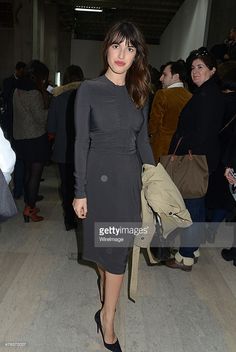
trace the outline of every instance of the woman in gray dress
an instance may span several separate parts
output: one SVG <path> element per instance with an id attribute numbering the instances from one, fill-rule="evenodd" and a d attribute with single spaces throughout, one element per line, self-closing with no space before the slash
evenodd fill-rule
<path id="1" fill-rule="evenodd" d="M 75 154 L 75 177 L 76 181 L 75 190 L 74 210 L 79 218 L 83 219 L 83 257 L 97 264 L 100 275 L 100 294 L 103 304 L 102 309 L 96 313 L 95 318 L 98 327 L 101 331 L 104 345 L 109 351 L 122 351 L 114 331 L 114 316 L 132 241 L 122 230 L 134 228 L 136 223 L 140 223 L 141 205 L 140 197 L 141 185 L 141 168 L 144 163 L 155 164 L 147 135 L 147 99 L 149 94 L 150 78 L 147 63 L 147 53 L 145 41 L 139 30 L 132 22 L 120 22 L 113 26 L 107 34 L 104 42 L 103 53 L 105 68 L 105 74 L 96 79 L 83 82 L 78 90 L 75 103 L 75 121 L 76 131 Z"/>

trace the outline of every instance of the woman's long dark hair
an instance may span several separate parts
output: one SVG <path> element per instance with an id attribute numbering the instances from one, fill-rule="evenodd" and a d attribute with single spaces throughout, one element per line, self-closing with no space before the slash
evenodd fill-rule
<path id="1" fill-rule="evenodd" d="M 103 48 L 103 54 L 104 66 L 105 72 L 108 68 L 108 64 L 107 57 L 108 48 L 114 43 L 118 44 L 126 40 L 128 44 L 130 44 L 136 48 L 136 54 L 135 59 L 132 65 L 129 69 L 126 75 L 126 86 L 131 97 L 135 104 L 138 108 L 142 108 L 144 106 L 149 94 L 150 90 L 150 74 L 148 69 L 147 52 L 147 47 L 144 38 L 142 34 L 135 24 L 131 22 L 123 21 L 117 23 L 111 27 L 106 36 L 104 41 Z"/>

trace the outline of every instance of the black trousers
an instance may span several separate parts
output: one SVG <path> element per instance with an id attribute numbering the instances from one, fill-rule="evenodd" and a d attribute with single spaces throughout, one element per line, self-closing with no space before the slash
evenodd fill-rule
<path id="1" fill-rule="evenodd" d="M 24 164 L 24 169 L 25 167 L 24 174 L 24 199 L 26 204 L 33 208 L 35 207 L 35 205 L 39 189 L 40 183 L 41 178 L 44 166 L 44 163 L 40 162 L 35 162 L 25 161 Z"/>
<path id="2" fill-rule="evenodd" d="M 73 209 L 72 203 L 74 198 L 74 185 L 75 181 L 74 176 L 74 164 L 70 163 L 58 163 L 59 171 L 61 182 L 61 187 L 62 205 L 64 213 L 64 216 L 65 222 L 69 223 L 74 222 L 75 218 L 75 213 Z"/>

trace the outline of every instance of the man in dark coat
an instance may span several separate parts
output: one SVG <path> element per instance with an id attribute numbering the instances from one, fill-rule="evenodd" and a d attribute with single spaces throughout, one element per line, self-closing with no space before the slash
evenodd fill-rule
<path id="1" fill-rule="evenodd" d="M 63 80 L 63 85 L 53 89 L 53 98 L 49 109 L 47 129 L 49 134 L 55 137 L 55 141 L 53 150 L 52 159 L 54 162 L 58 163 L 59 171 L 61 182 L 61 188 L 62 204 L 64 215 L 64 223 L 67 231 L 76 228 L 77 224 L 76 217 L 72 204 L 74 197 L 74 147 L 75 139 L 74 116 L 74 102 L 77 90 L 84 78 L 82 70 L 79 66 L 71 65 L 66 70 Z"/>
<path id="2" fill-rule="evenodd" d="M 4 79 L 3 84 L 3 89 L 2 94 L 4 105 L 4 112 L 2 120 L 2 127 L 5 134 L 7 138 L 12 144 L 14 150 L 13 131 L 13 94 L 16 88 L 17 80 L 23 77 L 25 73 L 26 64 L 24 62 L 18 61 L 15 67 L 15 72 L 8 78 Z M 24 166 L 23 161 L 18 158 L 15 165 L 14 174 L 14 188 L 13 193 L 15 198 L 19 198 L 23 194 L 23 190 Z"/>
<path id="3" fill-rule="evenodd" d="M 224 57 L 225 60 L 236 60 L 236 27 L 232 27 L 230 30 L 228 38 L 227 47 L 227 51 Z"/>
<path id="4" fill-rule="evenodd" d="M 2 94 L 4 105 L 3 126 L 2 125 L 4 132 L 5 132 L 7 137 L 10 141 L 12 140 L 13 132 L 13 94 L 16 87 L 16 81 L 24 75 L 25 71 L 26 64 L 24 62 L 18 61 L 15 67 L 15 72 L 9 77 L 3 80 L 3 87 Z"/>

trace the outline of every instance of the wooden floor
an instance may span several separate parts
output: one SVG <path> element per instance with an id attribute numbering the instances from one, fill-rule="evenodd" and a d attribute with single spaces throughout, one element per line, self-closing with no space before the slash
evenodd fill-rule
<path id="1" fill-rule="evenodd" d="M 0 351 L 61 352 L 93 352 L 104 351 L 100 335 L 96 335 L 96 327 L 93 319 L 95 313 L 99 308 L 99 302 L 96 281 L 96 273 L 92 267 L 77 261 L 77 238 L 81 237 L 73 231 L 66 232 L 63 226 L 61 205 L 58 195 L 58 181 L 56 167 L 50 166 L 45 169 L 45 181 L 41 183 L 40 193 L 46 198 L 38 204 L 46 220 L 39 223 L 24 223 L 21 213 L 23 206 L 23 200 L 18 200 L 19 216 L 1 225 L 0 243 Z M 138 296 L 136 304 L 127 299 L 127 281 L 126 279 L 117 313 L 116 330 L 124 352 L 236 352 L 236 268 L 231 263 L 223 261 L 220 255 L 220 248 L 203 248 L 199 262 L 190 273 L 172 270 L 164 266 L 148 267 L 141 257 Z"/>

